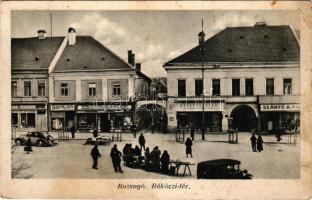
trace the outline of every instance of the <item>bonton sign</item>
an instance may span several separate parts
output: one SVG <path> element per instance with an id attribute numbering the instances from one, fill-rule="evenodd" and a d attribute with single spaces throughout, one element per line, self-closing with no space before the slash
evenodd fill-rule
<path id="1" fill-rule="evenodd" d="M 75 110 L 75 106 L 72 104 L 54 104 L 56 105 L 51 105 L 51 111 L 73 111 Z"/>

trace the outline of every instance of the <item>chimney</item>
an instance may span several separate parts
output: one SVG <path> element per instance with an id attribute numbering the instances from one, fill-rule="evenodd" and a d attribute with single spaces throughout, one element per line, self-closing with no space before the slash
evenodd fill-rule
<path id="1" fill-rule="evenodd" d="M 141 71 L 141 63 L 137 63 L 136 62 L 135 67 L 137 71 Z"/>
<path id="2" fill-rule="evenodd" d="M 128 63 L 133 66 L 135 65 L 135 54 L 132 53 L 132 50 L 128 50 Z"/>
<path id="3" fill-rule="evenodd" d="M 68 45 L 75 45 L 76 41 L 76 32 L 74 28 L 70 27 L 68 30 L 67 38 L 68 40 Z"/>
<path id="4" fill-rule="evenodd" d="M 128 63 L 131 64 L 132 56 L 132 50 L 128 50 Z"/>
<path id="5" fill-rule="evenodd" d="M 135 66 L 135 54 L 132 54 L 131 61 L 131 65 L 134 66 Z"/>
<path id="6" fill-rule="evenodd" d="M 37 31 L 38 35 L 38 39 L 45 39 L 46 37 L 46 31 L 44 30 L 39 30 Z"/>

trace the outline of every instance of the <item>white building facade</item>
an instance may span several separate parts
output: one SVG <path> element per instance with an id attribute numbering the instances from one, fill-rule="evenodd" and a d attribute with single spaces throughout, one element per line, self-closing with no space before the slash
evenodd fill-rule
<path id="1" fill-rule="evenodd" d="M 204 86 L 204 126 L 208 132 L 224 132 L 228 130 L 229 126 L 240 131 L 248 131 L 257 128 L 264 132 L 269 132 L 284 126 L 290 129 L 300 120 L 299 110 L 300 106 L 299 98 L 300 88 L 299 42 L 293 30 L 288 26 L 268 26 L 263 24 L 250 27 L 242 27 L 228 28 L 205 41 L 205 50 L 202 58 L 200 48 L 196 47 L 163 65 L 168 75 L 168 128 L 172 129 L 181 126 L 193 126 L 199 130 L 202 126 L 202 115 L 203 111 L 202 104 L 202 92 Z M 204 77 L 202 77 L 202 69 L 204 69 Z"/>

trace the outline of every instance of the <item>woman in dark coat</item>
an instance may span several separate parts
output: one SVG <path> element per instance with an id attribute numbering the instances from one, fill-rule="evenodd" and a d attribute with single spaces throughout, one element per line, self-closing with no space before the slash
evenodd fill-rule
<path id="1" fill-rule="evenodd" d="M 161 153 L 159 149 L 158 150 L 158 146 L 155 146 L 150 155 L 151 157 L 151 166 L 152 170 L 157 172 L 158 171 L 160 170 L 160 157 Z"/>
<path id="2" fill-rule="evenodd" d="M 161 171 L 165 174 L 167 174 L 169 171 L 169 165 L 170 157 L 167 151 L 165 150 L 162 155 L 160 159 L 161 163 Z"/>
<path id="3" fill-rule="evenodd" d="M 262 135 L 259 135 L 257 141 L 257 149 L 259 152 L 263 151 L 263 140 L 261 136 Z"/>
<path id="4" fill-rule="evenodd" d="M 144 154 L 145 158 L 145 170 L 149 171 L 151 167 L 151 158 L 149 148 L 147 147 Z"/>
<path id="5" fill-rule="evenodd" d="M 30 137 L 29 136 L 26 142 L 26 150 L 28 155 L 30 152 L 32 152 L 32 146 L 31 148 L 32 145 Z"/>
<path id="6" fill-rule="evenodd" d="M 186 143 L 185 141 L 186 149 L 186 156 L 188 159 L 188 154 L 190 154 L 191 155 L 191 159 L 192 157 L 192 142 L 190 138 L 187 138 Z"/>

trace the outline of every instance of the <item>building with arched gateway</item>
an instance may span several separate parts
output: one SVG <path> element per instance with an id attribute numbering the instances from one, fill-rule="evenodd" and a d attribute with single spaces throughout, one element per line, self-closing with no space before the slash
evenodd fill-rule
<path id="1" fill-rule="evenodd" d="M 178 126 L 193 126 L 200 129 L 202 125 L 203 113 L 204 110 L 204 125 L 207 130 L 213 132 L 228 131 L 230 121 L 234 128 L 240 131 L 250 131 L 256 127 L 265 132 L 274 131 L 282 126 L 291 128 L 291 124 L 295 124 L 300 120 L 299 83 L 300 59 L 299 40 L 295 31 L 289 26 L 270 26 L 263 23 L 257 23 L 253 26 L 247 27 L 229 27 L 221 31 L 204 42 L 203 47 L 197 46 L 164 64 L 165 69 L 168 75 L 167 81 L 169 104 L 167 112 L 169 130 Z M 204 100 L 204 109 L 201 105 Z M 204 92 L 204 98 L 201 97 Z"/>

